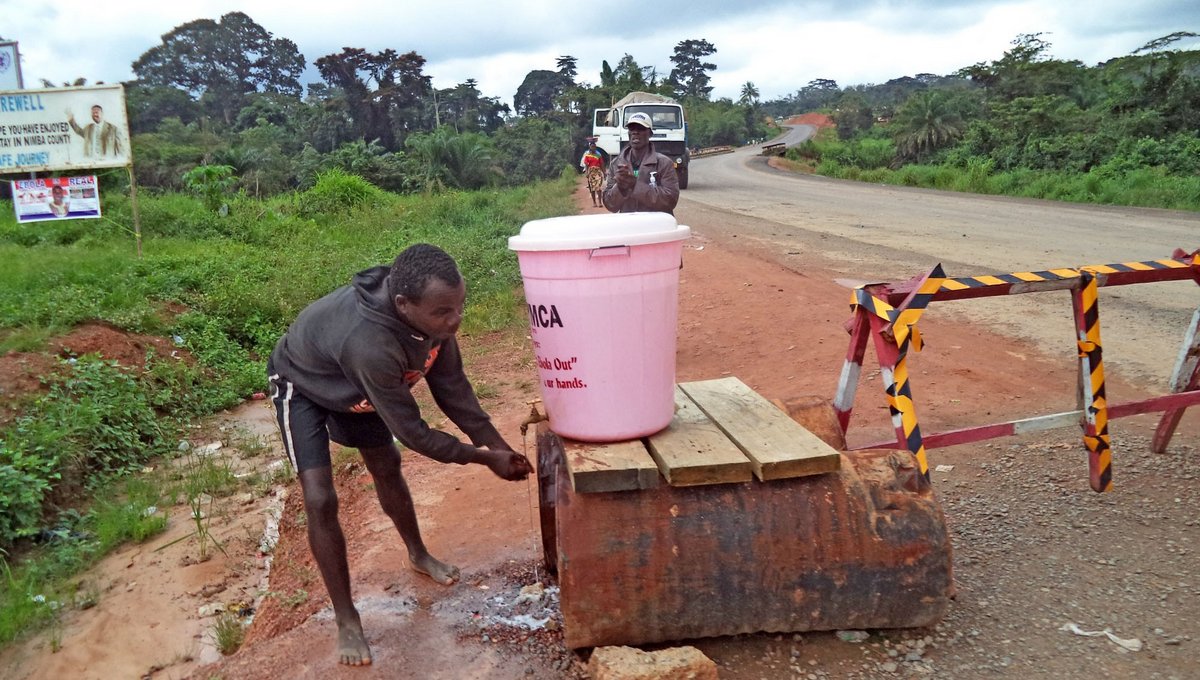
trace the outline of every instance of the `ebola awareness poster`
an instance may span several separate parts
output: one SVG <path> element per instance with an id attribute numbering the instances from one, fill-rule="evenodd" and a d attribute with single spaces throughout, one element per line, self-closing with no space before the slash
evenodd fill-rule
<path id="1" fill-rule="evenodd" d="M 18 224 L 40 221 L 102 217 L 97 179 L 95 175 L 84 176 L 17 180 L 12 182 L 13 203 Z"/>

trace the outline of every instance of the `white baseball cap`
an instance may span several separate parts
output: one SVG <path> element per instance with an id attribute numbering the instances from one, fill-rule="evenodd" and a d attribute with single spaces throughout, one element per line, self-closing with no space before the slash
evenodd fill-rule
<path id="1" fill-rule="evenodd" d="M 643 112 L 635 112 L 628 117 L 625 127 L 629 127 L 631 125 L 638 125 L 652 131 L 653 127 L 652 121 L 649 115 Z"/>

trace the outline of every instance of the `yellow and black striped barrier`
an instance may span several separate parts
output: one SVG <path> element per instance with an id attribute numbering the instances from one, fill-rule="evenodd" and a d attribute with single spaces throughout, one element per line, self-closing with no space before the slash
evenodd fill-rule
<path id="1" fill-rule="evenodd" d="M 909 378 L 907 358 L 909 350 L 919 351 L 924 345 L 916 325 L 922 313 L 946 278 L 939 264 L 924 277 L 914 292 L 896 307 L 872 296 L 863 288 L 855 289 L 851 307 L 869 314 L 872 331 L 876 339 L 876 351 L 879 356 L 889 408 L 897 434 L 916 458 L 921 475 L 927 483 L 929 479 L 928 462 L 913 401 Z"/>
<path id="2" fill-rule="evenodd" d="M 951 300 L 1044 291 L 1073 289 L 1079 287 L 1083 272 L 1089 272 L 1096 276 L 1099 287 L 1159 281 L 1187 279 L 1194 274 L 1192 258 L 1182 258 L 1093 265 L 1076 268 L 1065 268 L 970 277 L 947 278 L 935 296 L 935 300 Z M 887 298 L 908 292 L 902 289 L 890 290 Z"/>
<path id="3" fill-rule="evenodd" d="M 1089 479 L 1092 490 L 1099 492 L 1109 491 L 1112 486 L 1111 451 L 1108 429 L 1108 412 L 1102 356 L 1097 277 L 1090 269 L 1081 271 L 1081 287 L 1073 291 L 1072 298 L 1078 337 L 1081 383 L 1085 405 L 1084 443 L 1089 453 Z"/>
<path id="4" fill-rule="evenodd" d="M 926 447 L 948 446 L 998 437 L 1046 430 L 1080 422 L 1088 454 L 1090 486 L 1098 493 L 1113 488 L 1112 454 L 1108 423 L 1109 419 L 1152 412 L 1165 412 L 1155 434 L 1153 450 L 1164 451 L 1185 408 L 1200 403 L 1200 308 L 1194 316 L 1172 379 L 1172 393 L 1135 402 L 1109 405 L 1106 394 L 1098 307 L 1099 287 L 1191 279 L 1200 285 L 1200 249 L 1188 252 L 1178 248 L 1171 258 L 947 279 L 939 265 L 925 275 L 901 284 L 869 284 L 855 289 L 851 299 L 852 318 L 846 326 L 851 338 L 833 404 L 844 436 L 847 432 L 868 338 L 873 339 L 896 436 L 895 440 L 859 445 L 851 448 L 906 448 L 916 457 L 924 480 L 929 481 Z M 907 358 L 909 350 L 919 351 L 923 344 L 916 322 L 930 302 L 1046 291 L 1070 290 L 1076 323 L 1082 402 L 1080 410 L 973 427 L 922 436 L 914 407 Z"/>

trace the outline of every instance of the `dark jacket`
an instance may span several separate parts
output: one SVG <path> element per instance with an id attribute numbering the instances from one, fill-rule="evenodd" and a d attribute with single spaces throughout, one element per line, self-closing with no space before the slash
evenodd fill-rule
<path id="1" fill-rule="evenodd" d="M 315 403 L 333 411 L 350 412 L 365 400 L 385 422 L 394 436 L 406 447 L 441 462 L 467 463 L 475 449 L 447 433 L 431 429 L 423 419 L 410 389 L 424 376 L 438 407 L 478 446 L 507 447 L 478 401 L 465 374 L 455 337 L 437 344 L 401 320 L 387 291 L 388 266 L 379 266 L 356 274 L 351 284 L 338 289 L 307 306 L 276 345 L 271 357 L 272 369 Z"/>
<path id="2" fill-rule="evenodd" d="M 678 202 L 680 189 L 673 161 L 665 155 L 655 152 L 652 142 L 648 150 L 647 156 L 640 165 L 633 190 L 627 194 L 621 193 L 616 180 L 617 168 L 622 165 L 633 165 L 631 158 L 632 147 L 627 146 L 609 164 L 606 188 L 603 195 L 604 206 L 611 212 L 617 213 L 640 212 L 664 212 L 672 214 Z"/>

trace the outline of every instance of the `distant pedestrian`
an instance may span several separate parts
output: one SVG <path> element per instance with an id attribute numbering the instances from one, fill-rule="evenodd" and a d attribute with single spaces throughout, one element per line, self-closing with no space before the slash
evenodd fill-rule
<path id="1" fill-rule="evenodd" d="M 619 213 L 636 212 L 664 212 L 672 214 L 679 198 L 679 183 L 673 161 L 668 157 L 655 151 L 650 140 L 653 128 L 651 117 L 643 112 L 636 112 L 629 116 L 626 124 L 629 134 L 629 143 L 610 164 L 606 187 L 603 194 L 604 205 L 611 212 Z"/>
<path id="2" fill-rule="evenodd" d="M 604 158 L 597 149 L 595 136 L 588 139 L 588 147 L 580 161 L 580 166 L 584 168 L 586 184 L 592 199 L 594 207 L 601 207 L 603 203 L 603 194 L 605 173 Z"/>

